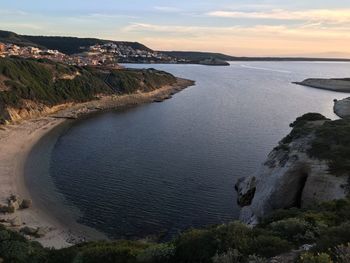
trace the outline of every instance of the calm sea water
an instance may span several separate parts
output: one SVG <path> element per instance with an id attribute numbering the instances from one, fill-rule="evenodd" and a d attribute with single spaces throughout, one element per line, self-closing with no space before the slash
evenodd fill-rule
<path id="1" fill-rule="evenodd" d="M 333 98 L 344 98 L 348 94 L 325 91 L 294 85 L 291 81 L 300 81 L 309 77 L 350 77 L 350 63 L 265 62 L 235 62 L 229 67 L 210 67 L 195 65 L 127 65 L 133 67 L 152 67 L 170 72 L 178 76 L 195 80 L 197 84 L 177 94 L 171 100 L 98 115 L 66 125 L 47 136 L 33 151 L 27 164 L 27 182 L 39 203 L 52 210 L 63 220 L 72 215 L 80 223 L 102 231 L 112 238 L 136 238 L 153 235 L 170 238 L 185 229 L 230 221 L 237 218 L 239 210 L 235 200 L 234 184 L 238 178 L 254 174 L 269 152 L 289 130 L 288 124 L 305 112 L 319 112 L 331 118 L 336 118 L 332 112 Z"/>

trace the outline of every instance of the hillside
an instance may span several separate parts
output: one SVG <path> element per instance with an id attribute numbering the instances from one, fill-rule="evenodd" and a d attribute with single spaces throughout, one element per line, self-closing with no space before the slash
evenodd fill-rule
<path id="1" fill-rule="evenodd" d="M 46 60 L 36 60 L 16 58 L 0 58 L 0 124 L 12 119 L 11 112 L 19 110 L 23 108 L 34 108 L 39 111 L 59 104 L 70 102 L 81 102 L 95 99 L 101 95 L 120 94 L 133 93 L 137 91 L 145 92 L 150 91 L 175 82 L 176 78 L 170 74 L 152 69 L 147 70 L 125 69 L 117 70 L 71 66 Z"/>
<path id="2" fill-rule="evenodd" d="M 319 58 L 297 57 L 246 57 L 232 56 L 220 53 L 205 52 L 189 51 L 161 51 L 162 53 L 174 58 L 187 60 L 192 63 L 198 63 L 203 60 L 212 59 L 216 59 L 226 61 L 350 61 L 350 59 L 332 58 Z"/>
<path id="3" fill-rule="evenodd" d="M 188 51 L 160 51 L 163 53 L 169 56 L 174 57 L 180 59 L 184 59 L 189 61 L 199 63 L 197 62 L 205 60 L 211 58 L 226 61 L 230 61 L 235 60 L 235 57 L 219 53 L 204 52 Z"/>
<path id="4" fill-rule="evenodd" d="M 82 52 L 88 47 L 97 44 L 103 44 L 113 42 L 113 43 L 128 46 L 134 49 L 144 50 L 147 51 L 151 51 L 151 49 L 137 42 L 117 41 L 97 39 L 98 38 L 84 38 L 72 37 L 50 36 L 36 36 L 20 35 L 12 32 L 0 30 L 0 42 L 17 44 L 17 45 L 46 47 L 44 48 L 56 50 L 69 55 Z"/>

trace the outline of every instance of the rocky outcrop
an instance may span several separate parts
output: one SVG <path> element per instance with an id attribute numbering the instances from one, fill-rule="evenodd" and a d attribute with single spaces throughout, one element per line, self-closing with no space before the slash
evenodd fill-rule
<path id="1" fill-rule="evenodd" d="M 215 58 L 208 58 L 210 59 L 206 59 L 199 62 L 199 64 L 203 65 L 212 66 L 229 66 L 230 64 L 226 61 Z"/>
<path id="2" fill-rule="evenodd" d="M 39 117 L 48 115 L 69 107 L 70 107 L 74 104 L 72 103 L 68 103 L 57 105 L 50 107 L 43 104 L 39 103 L 29 100 L 22 100 L 21 103 L 21 107 L 7 107 L 6 110 L 9 117 L 7 122 L 16 122 L 28 119 L 38 118 Z"/>
<path id="3" fill-rule="evenodd" d="M 334 100 L 334 113 L 338 115 L 339 117 L 348 119 L 349 117 L 350 119 L 350 98 L 344 98 L 346 99 L 338 100 Z"/>
<path id="4" fill-rule="evenodd" d="M 11 194 L 7 199 L 7 204 L 0 204 L 0 213 L 14 213 L 16 210 L 21 209 L 26 209 L 31 207 L 32 205 L 32 201 L 29 199 L 25 199 L 21 200 L 19 196 Z"/>
<path id="5" fill-rule="evenodd" d="M 38 238 L 45 236 L 45 235 L 47 232 L 47 230 L 43 228 L 39 227 L 32 227 L 26 226 L 22 228 L 21 227 L 20 231 L 23 235 L 32 236 Z"/>
<path id="6" fill-rule="evenodd" d="M 238 193 L 238 204 L 242 207 L 240 215 L 240 220 L 246 223 L 254 225 L 258 223 L 259 219 L 267 215 L 277 209 L 285 209 L 293 207 L 297 207 L 304 208 L 323 201 L 345 198 L 347 194 L 348 175 L 335 175 L 329 172 L 329 167 L 327 161 L 311 158 L 308 153 L 311 143 L 315 136 L 313 131 L 302 136 L 295 138 L 288 143 L 281 142 L 269 155 L 266 161 L 254 176 L 244 178 L 239 180 L 236 185 L 236 189 Z M 320 125 L 325 121 L 314 121 L 307 124 L 310 128 Z"/>
<path id="7" fill-rule="evenodd" d="M 340 79 L 332 79 L 312 78 L 308 78 L 310 79 L 306 79 L 301 82 L 294 82 L 294 84 L 296 84 L 315 88 L 329 90 L 339 92 L 350 92 L 350 79 L 346 78 Z"/>

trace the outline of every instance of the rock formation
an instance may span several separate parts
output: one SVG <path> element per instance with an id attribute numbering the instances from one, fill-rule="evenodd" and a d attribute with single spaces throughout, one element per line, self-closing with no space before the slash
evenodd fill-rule
<path id="1" fill-rule="evenodd" d="M 323 201 L 345 198 L 347 194 L 348 175 L 335 175 L 330 172 L 328 161 L 310 157 L 308 151 L 315 136 L 314 128 L 322 125 L 326 120 L 316 120 L 314 121 L 304 122 L 302 128 L 311 130 L 308 132 L 295 135 L 295 130 L 280 143 L 268 156 L 266 161 L 255 175 L 250 177 L 242 178 L 237 182 L 236 187 L 238 195 L 238 204 L 242 207 L 239 219 L 246 223 L 254 225 L 258 223 L 259 219 L 267 215 L 277 209 L 285 209 L 293 207 L 299 207 L 304 208 Z M 301 130 L 301 125 L 296 128 Z"/>

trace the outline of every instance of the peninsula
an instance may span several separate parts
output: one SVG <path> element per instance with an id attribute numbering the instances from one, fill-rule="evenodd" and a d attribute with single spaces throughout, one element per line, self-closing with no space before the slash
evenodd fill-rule
<path id="1" fill-rule="evenodd" d="M 330 79 L 318 78 L 310 78 L 304 80 L 300 82 L 292 82 L 295 84 L 311 87 L 321 89 L 329 90 L 339 92 L 350 92 L 350 78 L 334 78 Z"/>

